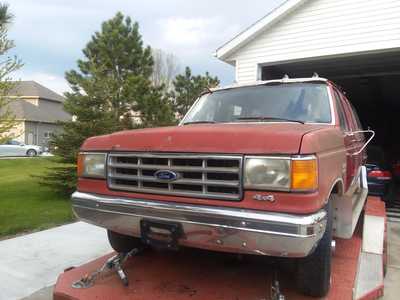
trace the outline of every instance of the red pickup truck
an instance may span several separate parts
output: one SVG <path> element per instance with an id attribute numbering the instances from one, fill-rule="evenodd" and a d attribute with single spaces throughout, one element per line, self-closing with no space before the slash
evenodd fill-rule
<path id="1" fill-rule="evenodd" d="M 351 238 L 367 196 L 365 138 L 355 111 L 340 89 L 334 83 L 322 78 L 311 78 L 272 80 L 211 90 L 201 95 L 178 126 L 127 131 L 87 139 L 82 146 L 78 161 L 78 187 L 72 198 L 74 212 L 81 220 L 107 228 L 110 244 L 116 251 L 123 252 L 145 245 L 177 249 L 180 245 L 218 251 L 281 257 L 293 260 L 298 269 L 296 277 L 299 289 L 309 296 L 324 296 L 330 288 L 332 237 Z"/>

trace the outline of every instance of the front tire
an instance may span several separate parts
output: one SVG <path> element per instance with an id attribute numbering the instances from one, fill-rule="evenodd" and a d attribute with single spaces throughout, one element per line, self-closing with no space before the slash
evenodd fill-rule
<path id="1" fill-rule="evenodd" d="M 303 294 L 314 297 L 324 297 L 328 292 L 330 287 L 331 271 L 332 245 L 332 226 L 333 220 L 332 201 L 331 196 L 326 207 L 328 215 L 327 218 L 327 223 L 325 232 L 317 247 L 312 254 L 299 260 L 297 274 L 297 284 L 298 288 Z"/>
<path id="2" fill-rule="evenodd" d="M 38 155 L 37 154 L 36 150 L 32 149 L 29 149 L 26 153 L 26 155 L 30 157 L 34 157 Z"/>
<path id="3" fill-rule="evenodd" d="M 142 243 L 140 238 L 138 238 L 122 234 L 109 230 L 107 230 L 108 239 L 111 246 L 116 252 L 121 253 L 127 253 L 136 248 L 142 249 L 144 247 Z"/>

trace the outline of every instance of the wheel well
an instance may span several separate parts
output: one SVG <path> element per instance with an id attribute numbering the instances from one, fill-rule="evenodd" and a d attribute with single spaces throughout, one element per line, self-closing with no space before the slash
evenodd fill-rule
<path id="1" fill-rule="evenodd" d="M 334 185 L 331 191 L 331 194 L 342 195 L 343 193 L 343 184 L 341 180 L 338 180 Z"/>

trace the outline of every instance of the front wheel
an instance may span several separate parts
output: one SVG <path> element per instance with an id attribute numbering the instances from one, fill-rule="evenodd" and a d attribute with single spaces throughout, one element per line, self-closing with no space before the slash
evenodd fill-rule
<path id="1" fill-rule="evenodd" d="M 297 274 L 297 285 L 299 290 L 306 295 L 316 297 L 323 297 L 328 293 L 330 285 L 331 271 L 332 243 L 332 224 L 333 220 L 332 203 L 331 197 L 326 207 L 328 215 L 327 218 L 327 223 L 325 232 L 317 247 L 312 254 L 299 260 Z"/>
<path id="2" fill-rule="evenodd" d="M 144 247 L 142 243 L 140 238 L 138 238 L 122 234 L 109 230 L 107 230 L 108 239 L 111 246 L 116 252 L 121 253 L 127 253 L 136 248 L 142 249 Z"/>
<path id="3" fill-rule="evenodd" d="M 32 149 L 29 149 L 26 154 L 27 156 L 32 157 L 37 156 L 37 154 L 36 150 Z"/>

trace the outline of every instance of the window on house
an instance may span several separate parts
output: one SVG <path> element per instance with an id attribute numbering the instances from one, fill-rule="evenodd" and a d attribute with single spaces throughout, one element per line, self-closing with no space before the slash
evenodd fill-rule
<path id="1" fill-rule="evenodd" d="M 52 132 L 51 131 L 48 131 L 44 132 L 44 137 L 46 138 L 50 138 L 52 134 Z"/>

